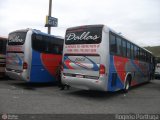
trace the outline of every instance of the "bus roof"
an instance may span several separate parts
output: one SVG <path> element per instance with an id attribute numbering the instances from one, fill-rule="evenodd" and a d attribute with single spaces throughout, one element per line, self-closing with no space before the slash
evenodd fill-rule
<path id="1" fill-rule="evenodd" d="M 49 36 L 55 37 L 60 39 L 64 39 L 64 38 L 60 36 L 52 35 L 39 31 L 41 30 L 31 29 L 33 31 L 37 34 L 39 34 Z"/>
<path id="2" fill-rule="evenodd" d="M 63 37 L 59 36 L 51 35 L 40 31 L 40 30 L 29 28 L 25 29 L 22 29 L 14 31 L 8 34 L 10 34 L 16 32 L 28 32 L 29 30 L 32 31 L 37 34 L 41 34 L 42 35 L 55 37 L 61 39 L 65 39 Z"/>

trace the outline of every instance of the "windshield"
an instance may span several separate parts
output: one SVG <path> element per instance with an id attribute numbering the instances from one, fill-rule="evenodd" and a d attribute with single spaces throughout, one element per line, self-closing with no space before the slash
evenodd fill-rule
<path id="1" fill-rule="evenodd" d="M 24 44 L 27 32 L 15 32 L 10 34 L 9 33 L 8 44 L 9 45 L 23 45 Z"/>
<path id="2" fill-rule="evenodd" d="M 102 27 L 104 26 L 100 25 L 96 25 L 98 26 L 86 26 L 73 28 L 69 29 L 66 31 L 65 40 L 65 44 L 99 44 L 101 42 L 102 34 Z"/>

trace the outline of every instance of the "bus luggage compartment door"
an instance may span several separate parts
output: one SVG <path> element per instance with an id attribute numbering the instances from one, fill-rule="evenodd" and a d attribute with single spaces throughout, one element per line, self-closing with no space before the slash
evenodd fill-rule
<path id="1" fill-rule="evenodd" d="M 64 61 L 63 72 L 65 76 L 68 76 L 80 78 L 97 79 L 99 78 L 99 74 L 100 60 L 100 56 L 98 55 L 64 55 Z"/>
<path id="2" fill-rule="evenodd" d="M 7 53 L 6 58 L 6 69 L 10 70 L 14 70 L 16 72 L 22 72 L 23 70 L 23 65 L 24 53 L 17 53 L 13 52 L 11 53 Z"/>

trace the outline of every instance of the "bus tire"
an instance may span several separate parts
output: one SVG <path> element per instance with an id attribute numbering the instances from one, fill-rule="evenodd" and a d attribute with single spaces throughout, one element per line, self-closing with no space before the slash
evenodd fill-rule
<path id="1" fill-rule="evenodd" d="M 125 94 L 126 93 L 127 93 L 130 87 L 131 79 L 131 78 L 132 77 L 128 76 L 125 82 L 125 86 L 123 90 Z"/>

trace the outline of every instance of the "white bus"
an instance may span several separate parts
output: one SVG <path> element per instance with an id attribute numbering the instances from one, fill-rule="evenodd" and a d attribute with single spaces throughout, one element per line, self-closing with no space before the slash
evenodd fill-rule
<path id="1" fill-rule="evenodd" d="M 113 91 L 122 90 L 128 91 L 129 87 L 148 81 L 152 79 L 154 74 L 154 57 L 150 52 L 143 48 L 142 48 L 128 40 L 124 37 L 118 34 L 106 26 L 104 25 L 88 25 L 86 26 L 81 26 L 69 28 L 66 31 L 63 53 L 62 64 L 63 62 L 62 73 L 61 77 L 63 84 L 67 84 L 74 87 L 82 89 L 91 90 Z"/>
<path id="2" fill-rule="evenodd" d="M 61 64 L 63 45 L 64 39 L 60 37 L 55 36 L 46 34 L 38 30 L 32 29 L 26 29 L 24 30 L 18 30 L 10 33 L 8 39 L 7 47 L 6 60 L 6 73 L 10 78 L 23 80 L 29 82 L 53 82 L 57 81 L 57 69 L 58 69 L 60 64 Z"/>

